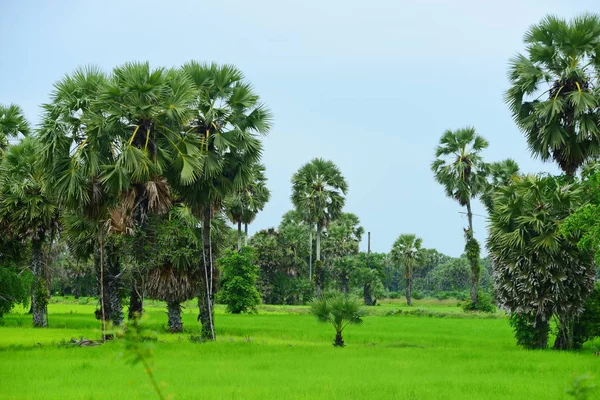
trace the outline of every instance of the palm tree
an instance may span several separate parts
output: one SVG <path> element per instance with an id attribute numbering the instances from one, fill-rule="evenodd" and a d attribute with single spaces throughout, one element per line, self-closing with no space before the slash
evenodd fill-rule
<path id="1" fill-rule="evenodd" d="M 342 334 L 346 326 L 350 324 L 363 324 L 363 319 L 361 318 L 367 314 L 359 299 L 355 297 L 345 295 L 339 292 L 328 296 L 323 296 L 312 300 L 310 304 L 310 310 L 319 322 L 329 323 L 334 327 L 336 334 L 333 344 L 336 348 L 345 346 Z"/>
<path id="2" fill-rule="evenodd" d="M 49 296 L 45 272 L 45 258 L 44 249 L 56 231 L 58 218 L 58 209 L 48 186 L 45 172 L 38 161 L 39 148 L 33 138 L 25 138 L 22 142 L 9 148 L 0 167 L 0 220 L 4 220 L 10 231 L 16 232 L 17 236 L 31 242 L 31 268 L 34 278 L 32 286 L 32 303 L 33 327 L 46 327 L 48 323 L 47 316 L 47 307 Z"/>
<path id="3" fill-rule="evenodd" d="M 412 301 L 411 297 L 412 291 L 412 285 L 413 273 L 415 268 L 421 260 L 422 256 L 421 250 L 422 239 L 413 234 L 401 234 L 394 243 L 391 252 L 392 258 L 398 263 L 404 264 L 404 273 L 406 281 L 406 297 L 407 305 L 412 306 Z"/>
<path id="4" fill-rule="evenodd" d="M 573 349 L 573 324 L 583 311 L 584 305 L 594 285 L 594 264 L 593 255 L 595 251 L 578 247 L 577 243 L 581 233 L 579 229 L 564 235 L 559 231 L 564 219 L 582 205 L 582 193 L 578 184 L 561 185 L 561 178 L 537 176 L 516 177 L 509 186 L 501 187 L 494 195 L 494 205 L 490 216 L 488 246 L 493 267 L 495 292 L 499 302 L 503 307 L 519 318 L 517 326 L 527 325 L 526 335 L 518 336 L 519 343 L 528 347 L 542 348 L 547 346 L 549 322 L 553 315 L 558 316 L 559 328 L 555 348 Z"/>
<path id="5" fill-rule="evenodd" d="M 333 162 L 319 158 L 315 158 L 300 168 L 292 177 L 292 192 L 291 199 L 296 209 L 311 226 L 309 242 L 312 256 L 312 225 L 316 225 L 317 234 L 316 243 L 316 260 L 320 263 L 321 255 L 320 248 L 322 232 L 329 222 L 335 220 L 341 215 L 345 200 L 345 195 L 348 189 L 346 181 L 339 169 Z M 309 279 L 312 280 L 312 265 L 309 264 Z"/>
<path id="6" fill-rule="evenodd" d="M 465 249 L 471 265 L 472 276 L 471 299 L 473 305 L 477 304 L 479 281 L 479 245 L 475 239 L 473 229 L 471 201 L 482 193 L 486 187 L 487 166 L 483 161 L 480 155 L 481 151 L 488 147 L 488 142 L 481 136 L 477 135 L 475 130 L 472 126 L 454 131 L 446 130 L 440 140 L 440 144 L 436 150 L 436 159 L 432 164 L 432 170 L 438 183 L 443 185 L 447 196 L 456 200 L 459 204 L 467 209 L 468 227 L 465 231 L 466 244 Z"/>
<path id="7" fill-rule="evenodd" d="M 183 324 L 181 318 L 181 303 L 196 296 L 199 274 L 198 262 L 201 258 L 201 234 L 198 220 L 193 216 L 188 207 L 179 205 L 173 207 L 167 215 L 155 216 L 150 223 L 155 235 L 150 257 L 154 266 L 149 273 L 146 288 L 148 293 L 151 297 L 167 302 L 168 326 L 172 333 L 183 332 Z"/>
<path id="8" fill-rule="evenodd" d="M 532 153 L 544 160 L 553 159 L 567 175 L 573 176 L 579 167 L 589 158 L 600 154 L 600 102 L 597 92 L 600 82 L 600 16 L 596 14 L 583 14 L 569 21 L 553 16 L 547 16 L 538 24 L 531 27 L 524 37 L 528 56 L 519 54 L 510 61 L 509 76 L 512 87 L 506 92 L 506 99 L 516 123 L 525 135 Z"/>
<path id="9" fill-rule="evenodd" d="M 13 104 L 6 106 L 0 104 L 0 160 L 2 159 L 3 155 L 7 148 L 9 143 L 8 140 L 11 138 L 15 138 L 19 135 L 27 136 L 30 132 L 29 124 L 19 106 Z"/>
<path id="10" fill-rule="evenodd" d="M 488 184 L 481 196 L 481 200 L 490 213 L 493 206 L 493 196 L 495 191 L 499 188 L 508 185 L 514 177 L 515 178 L 519 173 L 519 167 L 515 160 L 507 159 L 502 161 L 489 164 Z"/>
<path id="11" fill-rule="evenodd" d="M 213 248 L 211 242 L 211 221 L 216 212 L 220 210 L 223 202 L 228 195 L 248 186 L 252 176 L 252 168 L 260 159 L 262 148 L 259 136 L 267 134 L 271 124 L 271 113 L 261 102 L 259 97 L 245 80 L 243 74 L 233 65 L 201 64 L 193 61 L 184 65 L 181 70 L 193 83 L 194 93 L 191 109 L 193 113 L 192 118 L 188 123 L 186 131 L 201 140 L 201 173 L 192 185 L 177 188 L 177 190 L 202 220 L 204 272 L 201 276 L 199 299 L 200 318 L 203 328 L 203 335 L 207 338 L 215 339 L 212 307 L 216 275 L 213 268 L 214 260 Z"/>
<path id="12" fill-rule="evenodd" d="M 248 225 L 255 220 L 257 213 L 263 210 L 270 197 L 270 192 L 266 185 L 265 169 L 262 164 L 254 164 L 252 168 L 250 180 L 247 186 L 233 192 L 224 200 L 226 213 L 232 223 L 237 224 L 238 230 L 238 253 L 242 249 L 242 224 L 244 224 L 245 241 L 244 245 L 247 245 L 248 233 Z"/>

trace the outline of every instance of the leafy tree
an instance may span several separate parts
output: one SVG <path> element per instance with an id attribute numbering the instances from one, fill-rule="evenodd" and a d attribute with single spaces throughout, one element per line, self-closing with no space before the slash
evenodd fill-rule
<path id="1" fill-rule="evenodd" d="M 296 209 L 310 226 L 310 236 L 309 240 L 312 256 L 312 225 L 316 225 L 317 234 L 316 241 L 316 260 L 321 261 L 321 237 L 323 230 L 329 223 L 340 216 L 345 202 L 345 195 L 348 189 L 346 181 L 339 169 L 333 162 L 319 158 L 315 158 L 300 168 L 292 177 L 292 194 L 291 199 Z M 309 261 L 309 279 L 312 279 L 312 266 Z"/>
<path id="2" fill-rule="evenodd" d="M 355 214 L 349 213 L 342 213 L 337 219 L 328 224 L 322 243 L 322 252 L 325 259 L 332 261 L 338 258 L 350 255 L 354 255 L 359 253 L 359 245 L 365 229 L 360 225 L 360 219 Z"/>
<path id="3" fill-rule="evenodd" d="M 31 295 L 32 279 L 31 273 L 27 270 L 22 270 L 16 266 L 4 265 L 0 265 L 0 318 L 2 318 L 4 314 L 10 312 L 13 307 L 17 304 L 21 304 L 23 306 L 27 306 Z"/>
<path id="4" fill-rule="evenodd" d="M 538 24 L 531 26 L 524 37 L 527 55 L 519 54 L 510 61 L 509 76 L 511 87 L 506 94 L 506 99 L 516 123 L 525 135 L 532 153 L 544 160 L 553 159 L 568 176 L 572 177 L 588 158 L 600 155 L 600 101 L 598 95 L 600 63 L 600 16 L 593 14 L 583 14 L 569 21 L 553 16 L 547 16 Z"/>
<path id="5" fill-rule="evenodd" d="M 0 218 L 16 236 L 31 242 L 31 270 L 33 275 L 32 292 L 33 327 L 46 327 L 48 322 L 47 315 L 47 306 L 49 298 L 48 285 L 46 278 L 45 257 L 45 246 L 52 238 L 57 229 L 58 217 L 58 210 L 57 205 L 48 187 L 45 172 L 38 161 L 39 149 L 36 142 L 31 138 L 26 138 L 18 144 L 10 147 L 7 151 L 0 167 Z"/>
<path id="6" fill-rule="evenodd" d="M 247 245 L 248 231 L 248 224 L 254 221 L 257 214 L 263 209 L 270 198 L 270 192 L 266 185 L 266 178 L 264 174 L 265 169 L 262 164 L 256 164 L 251 167 L 251 176 L 247 185 L 235 191 L 225 199 L 225 208 L 228 216 L 232 223 L 237 224 L 238 230 L 238 251 L 241 251 L 242 243 L 242 224 L 244 224 L 245 241 L 244 245 Z"/>
<path id="7" fill-rule="evenodd" d="M 319 322 L 332 324 L 336 332 L 335 340 L 332 344 L 336 347 L 341 347 L 345 346 L 342 334 L 346 326 L 350 324 L 363 324 L 363 318 L 366 314 L 366 310 L 362 307 L 358 298 L 334 292 L 333 294 L 322 296 L 313 300 L 310 304 L 311 313 L 316 317 Z"/>
<path id="8" fill-rule="evenodd" d="M 488 147 L 488 142 L 481 136 L 477 135 L 474 128 L 465 128 L 454 131 L 448 130 L 441 136 L 440 143 L 436 150 L 436 159 L 432 164 L 432 170 L 435 175 L 435 179 L 444 187 L 447 196 L 456 200 L 459 204 L 467 209 L 468 227 L 465 231 L 466 244 L 465 249 L 471 265 L 472 278 L 471 293 L 471 300 L 473 304 L 477 303 L 480 270 L 479 261 L 480 247 L 474 236 L 472 217 L 473 217 L 471 205 L 472 200 L 482 194 L 487 186 L 486 178 L 487 174 L 487 166 L 483 161 L 480 155 L 481 151 Z"/>
<path id="9" fill-rule="evenodd" d="M 457 291 L 468 290 L 470 281 L 470 268 L 468 260 L 465 258 L 453 258 L 446 262 L 437 266 L 431 271 L 430 276 L 433 288 L 437 291 Z"/>
<path id="10" fill-rule="evenodd" d="M 412 300 L 411 296 L 413 273 L 414 269 L 421 263 L 422 255 L 421 251 L 422 239 L 413 234 L 401 234 L 394 243 L 391 252 L 392 258 L 398 263 L 404 265 L 404 274 L 406 281 L 406 297 L 407 305 L 412 305 Z"/>
<path id="11" fill-rule="evenodd" d="M 258 272 L 259 268 L 256 264 L 256 256 L 254 250 L 250 247 L 244 247 L 241 252 L 235 253 L 230 251 L 225 253 L 223 257 L 219 259 L 219 264 L 222 270 L 222 285 L 220 295 L 221 300 L 226 304 L 227 311 L 236 314 L 250 312 L 256 312 L 256 308 L 260 303 L 260 294 L 256 287 L 256 282 L 258 278 Z"/>
<path id="12" fill-rule="evenodd" d="M 353 286 L 357 286 L 361 292 L 366 306 L 375 306 L 378 299 L 385 297 L 385 290 L 382 283 L 386 261 L 386 255 L 382 253 L 372 253 L 362 252 L 351 257 L 355 263 L 350 275 L 350 281 Z"/>
<path id="13" fill-rule="evenodd" d="M 560 179 L 536 176 L 526 176 L 514 179 L 510 185 L 499 189 L 494 197 L 494 205 L 490 220 L 490 235 L 487 243 L 492 261 L 496 295 L 500 304 L 514 315 L 516 334 L 521 344 L 531 347 L 546 347 L 549 319 L 555 314 L 559 322 L 559 330 L 555 344 L 555 348 L 570 349 L 574 347 L 573 325 L 581 314 L 594 284 L 593 252 L 577 247 L 579 232 L 562 235 L 559 231 L 561 221 L 581 205 L 581 190 L 576 183 L 563 186 Z M 526 338 L 520 332 L 531 331 Z"/>

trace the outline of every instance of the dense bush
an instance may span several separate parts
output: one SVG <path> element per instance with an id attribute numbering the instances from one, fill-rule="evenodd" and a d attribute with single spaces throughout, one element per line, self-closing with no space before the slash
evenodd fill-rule
<path id="1" fill-rule="evenodd" d="M 0 267 L 0 318 L 6 313 L 10 312 L 14 305 L 19 304 L 25 306 L 28 304 L 30 296 L 32 280 L 32 276 L 29 270 L 23 271 L 21 274 L 16 268 L 8 267 Z"/>
<path id="2" fill-rule="evenodd" d="M 227 306 L 227 311 L 236 314 L 247 312 L 256 312 L 256 306 L 260 304 L 260 294 L 255 286 L 258 278 L 259 268 L 256 264 L 256 256 L 254 250 L 250 247 L 244 247 L 240 253 L 229 251 L 219 260 L 219 265 L 222 271 L 222 287 L 218 298 Z"/>
<path id="3" fill-rule="evenodd" d="M 464 311 L 476 311 L 487 312 L 491 313 L 496 311 L 496 307 L 491 296 L 483 291 L 479 291 L 478 296 L 478 302 L 474 305 L 469 298 L 462 306 Z"/>
<path id="4" fill-rule="evenodd" d="M 510 316 L 510 324 L 513 329 L 517 344 L 528 349 L 539 349 L 546 348 L 547 346 L 549 331 L 549 321 L 538 315 L 512 313 Z"/>

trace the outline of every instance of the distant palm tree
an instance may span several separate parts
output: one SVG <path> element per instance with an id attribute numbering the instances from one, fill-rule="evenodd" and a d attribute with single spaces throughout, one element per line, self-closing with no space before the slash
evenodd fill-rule
<path id="1" fill-rule="evenodd" d="M 588 158 L 600 155 L 600 99 L 597 92 L 600 82 L 600 14 L 583 14 L 569 21 L 553 16 L 547 16 L 538 24 L 532 26 L 525 35 L 524 40 L 528 55 L 519 54 L 510 61 L 509 78 L 512 85 L 506 94 L 506 99 L 515 121 L 526 137 L 532 153 L 544 160 L 553 159 L 567 175 L 572 176 Z"/>
<path id="2" fill-rule="evenodd" d="M 406 281 L 406 297 L 407 305 L 412 306 L 412 284 L 414 269 L 420 263 L 422 256 L 422 251 L 421 247 L 422 243 L 422 239 L 413 234 L 401 234 L 392 246 L 391 254 L 393 259 L 404 266 L 404 273 Z"/>
<path id="3" fill-rule="evenodd" d="M 366 315 L 366 310 L 361 304 L 359 299 L 355 297 L 345 295 L 341 293 L 335 293 L 330 295 L 316 298 L 310 302 L 310 312 L 316 317 L 319 322 L 328 323 L 334 327 L 336 334 L 333 344 L 336 347 L 342 347 L 345 345 L 342 335 L 343 331 L 348 324 L 363 324 L 362 317 Z"/>
<path id="4" fill-rule="evenodd" d="M 32 287 L 32 303 L 33 327 L 46 327 L 48 323 L 47 314 L 47 307 L 49 296 L 46 274 L 44 249 L 56 231 L 58 220 L 58 208 L 47 183 L 45 171 L 38 161 L 39 148 L 33 138 L 25 138 L 19 144 L 9 147 L 0 166 L 0 218 L 16 236 L 29 241 L 31 245 L 31 268 L 34 279 Z"/>
<path id="5" fill-rule="evenodd" d="M 481 195 L 481 200 L 490 213 L 493 206 L 493 196 L 495 191 L 499 188 L 508 185 L 514 177 L 515 178 L 519 173 L 519 167 L 515 160 L 507 159 L 502 161 L 489 164 L 489 171 L 487 187 Z"/>
<path id="6" fill-rule="evenodd" d="M 316 260 L 320 262 L 321 256 L 320 248 L 322 232 L 329 222 L 336 219 L 342 214 L 342 210 L 345 203 L 345 195 L 348 189 L 348 184 L 338 168 L 333 162 L 319 158 L 315 158 L 300 168 L 292 177 L 292 193 L 291 200 L 297 210 L 311 226 L 309 242 L 312 256 L 312 225 L 316 225 L 317 234 L 316 243 Z M 309 265 L 309 279 L 312 279 L 312 265 Z"/>
<path id="7" fill-rule="evenodd" d="M 238 232 L 238 251 L 241 251 L 242 245 L 242 224 L 244 224 L 245 241 L 244 245 L 247 245 L 248 233 L 248 225 L 255 220 L 257 213 L 263 210 L 270 197 L 270 192 L 266 185 L 265 169 L 262 164 L 256 164 L 251 167 L 251 176 L 247 185 L 235 191 L 224 200 L 225 210 L 232 223 L 237 224 Z"/>
<path id="8" fill-rule="evenodd" d="M 456 200 L 459 204 L 467 208 L 468 227 L 465 231 L 466 244 L 465 249 L 471 265 L 472 276 L 471 299 L 473 304 L 477 304 L 480 271 L 479 262 L 479 245 L 474 238 L 471 203 L 473 199 L 481 195 L 487 186 L 486 178 L 487 174 L 487 166 L 483 161 L 480 155 L 481 151 L 488 147 L 488 142 L 481 136 L 477 135 L 474 128 L 468 127 L 454 131 L 448 130 L 442 135 L 439 145 L 436 150 L 436 158 L 431 167 L 436 179 L 444 188 L 447 196 Z"/>

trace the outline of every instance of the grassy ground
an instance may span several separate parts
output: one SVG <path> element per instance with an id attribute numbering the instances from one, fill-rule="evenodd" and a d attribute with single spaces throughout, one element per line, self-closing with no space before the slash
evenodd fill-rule
<path id="1" fill-rule="evenodd" d="M 304 307 L 262 306 L 259 315 L 227 315 L 219 307 L 216 318 L 218 341 L 213 343 L 194 343 L 189 340 L 190 333 L 197 332 L 196 313 L 192 303 L 185 309 L 184 322 L 188 334 L 173 335 L 163 332 L 167 317 L 160 303 L 148 303 L 146 324 L 159 333 L 154 352 L 154 372 L 158 381 L 164 382 L 164 392 L 178 399 L 505 399 L 563 399 L 575 374 L 589 373 L 600 377 L 600 359 L 592 354 L 600 342 L 590 343 L 580 352 L 526 351 L 516 347 L 507 320 L 501 317 L 488 319 L 463 318 L 455 301 L 420 300 L 412 307 L 432 310 L 430 317 L 410 315 L 384 316 L 389 311 L 403 307 L 399 301 L 392 301 L 375 308 L 375 315 L 367 317 L 363 326 L 349 326 L 344 336 L 347 346 L 342 349 L 332 347 L 333 334 L 330 326 L 317 324 Z M 0 399 L 41 398 L 81 399 L 152 398 L 154 394 L 141 365 L 129 366 L 123 358 L 123 343 L 119 340 L 97 347 L 74 348 L 60 343 L 73 337 L 99 338 L 98 323 L 93 317 L 94 302 L 66 300 L 50 306 L 50 329 L 32 329 L 30 316 L 17 312 L 6 316 L 0 330 Z"/>

